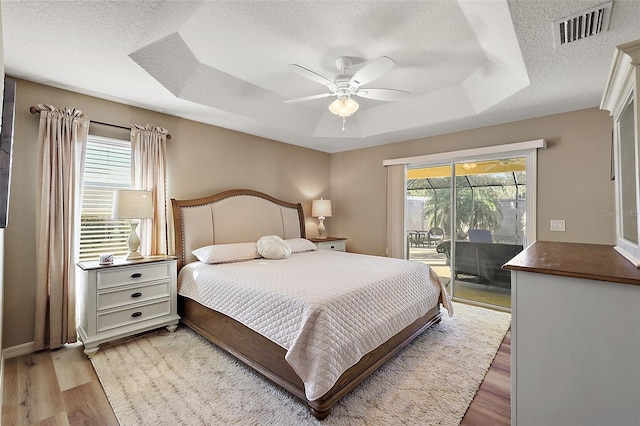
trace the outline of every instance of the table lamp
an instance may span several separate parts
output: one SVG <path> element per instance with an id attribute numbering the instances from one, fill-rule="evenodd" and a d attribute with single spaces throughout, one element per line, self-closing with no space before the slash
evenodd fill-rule
<path id="1" fill-rule="evenodd" d="M 320 200 L 312 200 L 312 217 L 317 217 L 319 221 L 317 239 L 326 239 L 327 237 L 325 233 L 324 219 L 327 217 L 331 217 L 332 215 L 331 200 L 325 200 L 321 198 Z"/>
<path id="2" fill-rule="evenodd" d="M 128 244 L 129 252 L 126 258 L 128 260 L 135 260 L 144 259 L 138 250 L 140 245 L 140 240 L 137 234 L 137 227 L 140 219 L 153 219 L 153 213 L 152 194 L 150 191 L 136 190 L 114 190 L 113 202 L 112 219 L 128 219 L 131 227 L 131 232 L 128 239 Z"/>

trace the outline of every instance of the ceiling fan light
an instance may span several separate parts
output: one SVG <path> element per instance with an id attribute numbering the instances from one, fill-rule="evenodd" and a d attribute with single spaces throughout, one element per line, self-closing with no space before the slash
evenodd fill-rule
<path id="1" fill-rule="evenodd" d="M 348 117 L 355 113 L 359 109 L 359 104 L 354 100 L 348 97 L 343 97 L 335 100 L 330 104 L 328 108 L 330 112 L 341 117 Z"/>

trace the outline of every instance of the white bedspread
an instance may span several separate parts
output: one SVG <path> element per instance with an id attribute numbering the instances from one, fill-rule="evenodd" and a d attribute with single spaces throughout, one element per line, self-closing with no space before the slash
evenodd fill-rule
<path id="1" fill-rule="evenodd" d="M 213 265 L 195 262 L 185 266 L 179 274 L 179 294 L 233 318 L 268 338 L 287 350 L 285 358 L 304 382 L 306 395 L 309 400 L 317 399 L 330 390 L 342 373 L 359 361 L 362 356 L 374 349 L 437 305 L 442 292 L 445 308 L 452 314 L 451 303 L 437 275 L 425 264 L 389 258 L 320 250 L 293 254 L 289 259 L 277 260 L 258 259 L 237 263 Z"/>

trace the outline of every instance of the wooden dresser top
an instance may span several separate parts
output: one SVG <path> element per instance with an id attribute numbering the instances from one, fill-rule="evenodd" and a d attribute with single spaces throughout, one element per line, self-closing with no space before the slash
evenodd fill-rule
<path id="1" fill-rule="evenodd" d="M 640 269 L 636 267 L 615 250 L 612 246 L 608 245 L 573 243 L 538 241 L 524 250 L 504 265 L 505 269 L 588 279 L 635 285 L 640 285 Z"/>

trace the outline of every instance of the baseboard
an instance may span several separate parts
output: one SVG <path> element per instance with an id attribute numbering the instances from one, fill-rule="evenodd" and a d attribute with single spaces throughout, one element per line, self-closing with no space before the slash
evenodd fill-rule
<path id="1" fill-rule="evenodd" d="M 23 344 L 7 348 L 2 351 L 2 356 L 4 360 L 5 360 L 23 355 L 29 354 L 34 352 L 34 342 L 28 342 Z"/>

